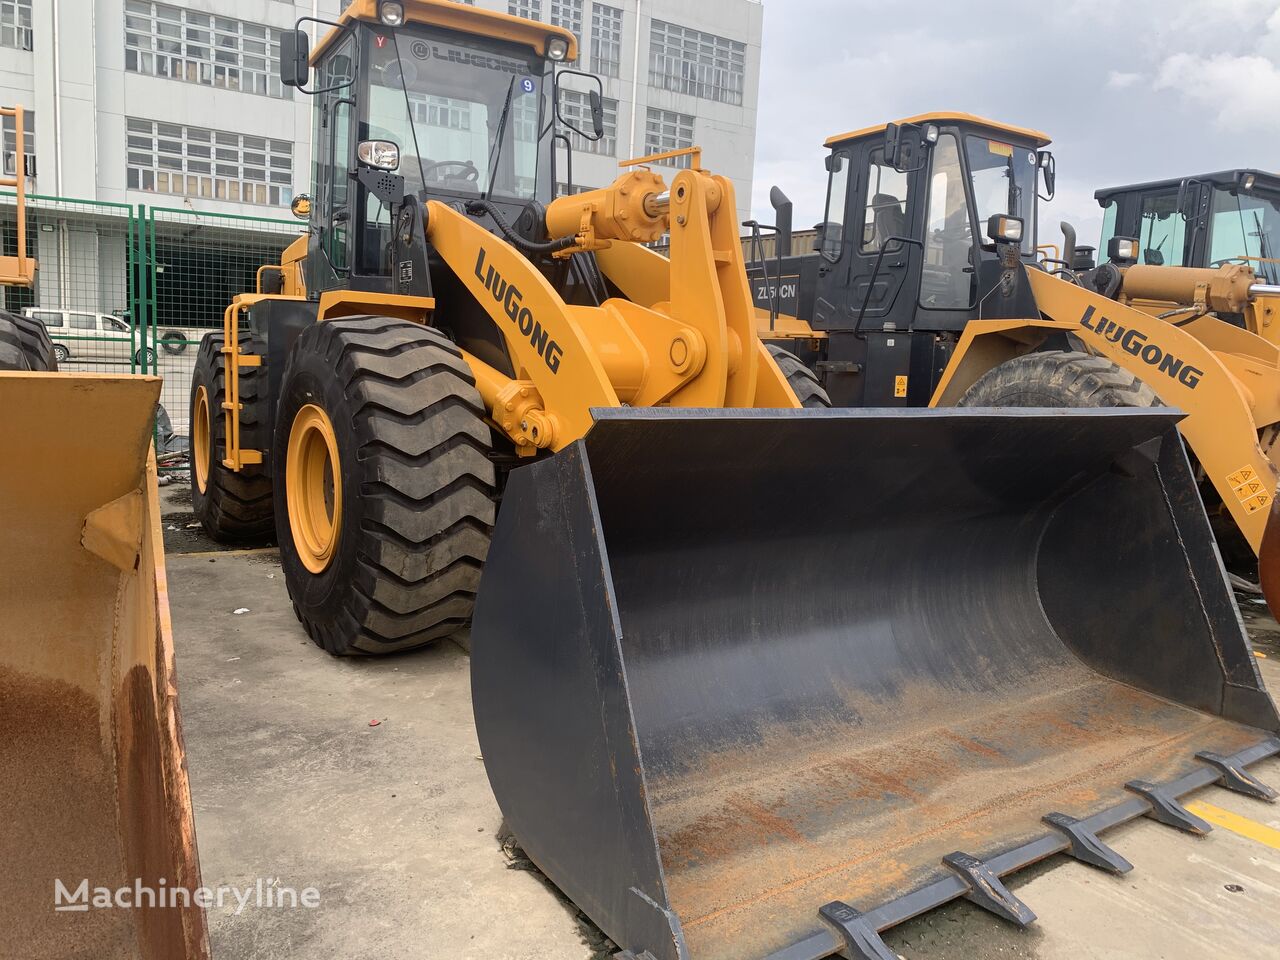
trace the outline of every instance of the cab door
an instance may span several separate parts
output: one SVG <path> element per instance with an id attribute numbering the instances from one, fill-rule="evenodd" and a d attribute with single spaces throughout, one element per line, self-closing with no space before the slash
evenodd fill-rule
<path id="1" fill-rule="evenodd" d="M 899 171 L 885 161 L 884 145 L 871 140 L 864 148 L 850 218 L 851 229 L 846 232 L 850 257 L 850 274 L 843 327 L 860 331 L 880 330 L 889 325 L 902 331 L 910 328 L 915 308 L 914 275 L 918 273 L 920 260 L 916 208 L 917 183 L 923 170 Z"/>

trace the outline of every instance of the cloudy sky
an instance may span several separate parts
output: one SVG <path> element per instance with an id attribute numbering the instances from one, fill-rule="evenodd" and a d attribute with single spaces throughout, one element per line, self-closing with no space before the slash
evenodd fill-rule
<path id="1" fill-rule="evenodd" d="M 1102 215 L 1091 193 L 1099 187 L 1242 166 L 1280 170 L 1280 125 L 1274 121 L 1280 98 L 1280 0 L 1072 0 L 1007 4 L 981 0 L 876 0 L 766 0 L 753 213 L 770 223 L 769 186 L 779 184 L 796 204 L 796 228 L 821 220 L 825 186 L 822 142 L 828 135 L 919 113 L 941 110 L 964 111 L 1046 131 L 1057 159 L 1058 197 L 1044 213 L 1041 243 L 1060 239 L 1056 225 L 1064 217 L 1076 224 L 1082 242 L 1097 242 Z"/>

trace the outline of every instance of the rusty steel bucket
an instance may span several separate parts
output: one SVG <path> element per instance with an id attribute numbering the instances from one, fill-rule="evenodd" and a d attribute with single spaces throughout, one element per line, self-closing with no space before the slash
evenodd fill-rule
<path id="1" fill-rule="evenodd" d="M 0 532 L 0 821 L 0 932 L 28 960 L 93 956 L 97 960 L 203 960 L 209 956 L 205 917 L 199 906 L 151 907 L 144 893 L 141 908 L 92 906 L 97 890 L 199 888 L 200 879 L 177 699 L 151 432 L 160 386 L 159 378 L 65 373 L 2 373 L 0 377 Z M 56 883 L 71 894 L 58 903 Z M 76 893 L 84 881 L 89 902 Z"/>
<path id="2" fill-rule="evenodd" d="M 1177 798 L 1212 783 L 1272 796 L 1245 768 L 1280 750 L 1278 713 L 1259 679 L 1170 410 L 602 411 L 585 441 L 511 474 L 479 593 L 472 635 L 473 708 L 488 776 L 511 833 L 534 863 L 631 957 L 661 960 L 810 960 L 830 956 L 892 958 L 878 932 L 959 896 L 1024 926 L 1035 918 L 999 877 L 1060 852 L 1117 873 L 1130 866 L 1096 834 L 1143 814 L 1194 832 L 1209 831 Z"/>

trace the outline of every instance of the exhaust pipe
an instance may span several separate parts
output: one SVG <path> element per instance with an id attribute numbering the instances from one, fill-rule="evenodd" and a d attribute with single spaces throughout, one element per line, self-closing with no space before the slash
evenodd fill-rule
<path id="1" fill-rule="evenodd" d="M 776 253 L 778 258 L 791 256 L 793 248 L 793 204 L 782 190 L 776 185 L 770 188 L 770 202 L 776 213 Z"/>

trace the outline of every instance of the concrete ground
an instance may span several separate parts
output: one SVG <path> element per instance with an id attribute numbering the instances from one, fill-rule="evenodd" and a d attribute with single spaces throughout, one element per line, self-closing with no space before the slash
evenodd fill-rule
<path id="1" fill-rule="evenodd" d="M 186 485 L 162 489 L 179 685 L 204 883 L 242 887 L 272 877 L 283 887 L 319 889 L 320 904 L 316 909 L 213 908 L 208 915 L 215 960 L 604 960 L 611 947 L 544 879 L 505 857 L 497 838 L 501 817 L 488 785 L 472 724 L 466 656 L 452 644 L 397 658 L 339 662 L 309 642 L 292 614 L 275 551 L 221 552 L 192 525 Z M 1010 885 L 1040 916 L 1029 931 L 1019 931 L 962 902 L 933 912 L 886 933 L 886 942 L 906 960 L 1054 960 L 1279 956 L 1280 945 L 1280 848 L 1220 826 L 1207 838 L 1194 838 L 1143 819 L 1107 833 L 1105 840 L 1135 864 L 1134 872 L 1118 879 L 1058 857 L 1011 880 Z M 1256 834 L 1250 823 L 1280 831 L 1280 808 L 1210 787 L 1193 798 L 1242 817 L 1236 828 Z M 1246 601 L 1244 607 L 1270 689 L 1280 693 L 1280 630 L 1260 606 Z M 1280 785 L 1280 758 L 1251 768 L 1262 780 Z"/>

